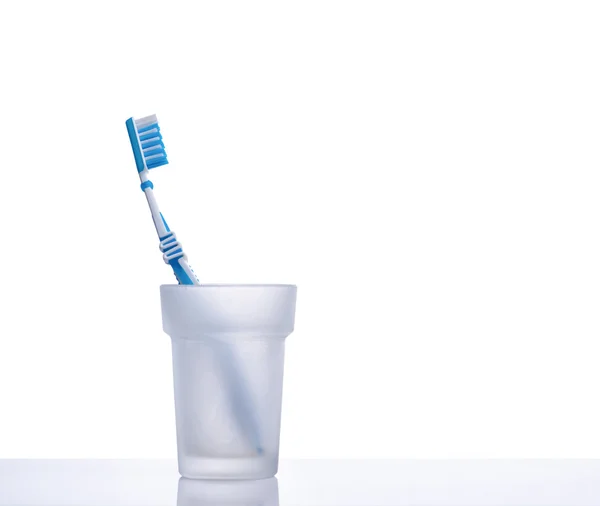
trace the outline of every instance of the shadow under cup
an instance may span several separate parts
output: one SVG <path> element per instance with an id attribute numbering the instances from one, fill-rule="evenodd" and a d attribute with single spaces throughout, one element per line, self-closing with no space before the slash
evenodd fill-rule
<path id="1" fill-rule="evenodd" d="M 275 476 L 278 465 L 285 339 L 294 329 L 296 290 L 295 285 L 162 285 L 161 290 L 163 329 L 172 339 L 174 383 L 179 470 L 182 477 L 202 479 L 259 479 Z"/>

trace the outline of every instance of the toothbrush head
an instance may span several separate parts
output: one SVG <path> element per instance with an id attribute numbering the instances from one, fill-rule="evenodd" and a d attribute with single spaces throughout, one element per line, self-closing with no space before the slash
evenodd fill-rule
<path id="1" fill-rule="evenodd" d="M 156 115 L 153 115 L 139 119 L 130 118 L 126 122 L 128 132 L 138 172 L 151 169 L 168 164 L 168 161 Z"/>

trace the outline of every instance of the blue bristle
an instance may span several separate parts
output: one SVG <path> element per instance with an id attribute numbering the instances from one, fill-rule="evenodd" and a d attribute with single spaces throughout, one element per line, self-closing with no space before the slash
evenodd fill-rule
<path id="1" fill-rule="evenodd" d="M 150 130 L 156 129 L 156 130 L 160 131 L 160 128 L 157 122 L 152 124 L 148 125 L 138 129 L 138 134 L 141 134 Z"/>
<path id="2" fill-rule="evenodd" d="M 142 149 L 146 149 L 150 147 L 161 146 L 159 147 L 165 148 L 164 143 L 160 140 L 153 140 L 151 141 L 146 141 L 141 143 Z"/>
<path id="3" fill-rule="evenodd" d="M 148 159 L 148 157 L 160 154 L 167 156 L 165 150 L 161 148 L 158 148 L 156 149 L 145 150 L 144 153 L 145 158 Z"/>
<path id="4" fill-rule="evenodd" d="M 154 159 L 150 161 L 146 162 L 148 169 L 152 169 L 160 166 L 168 164 L 168 161 L 165 156 L 164 158 Z"/>
<path id="5" fill-rule="evenodd" d="M 138 133 L 140 140 L 141 143 L 150 139 L 153 139 L 157 137 L 160 139 L 163 137 L 159 134 L 158 135 L 154 132 L 149 132 L 151 133 L 146 133 L 140 134 Z"/>

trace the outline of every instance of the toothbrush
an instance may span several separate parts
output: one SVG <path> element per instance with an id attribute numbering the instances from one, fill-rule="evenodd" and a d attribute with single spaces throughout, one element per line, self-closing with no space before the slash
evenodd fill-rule
<path id="1" fill-rule="evenodd" d="M 156 115 L 152 115 L 138 119 L 131 118 L 126 121 L 127 128 L 141 184 L 141 189 L 145 193 L 160 242 L 159 246 L 165 262 L 170 265 L 179 283 L 183 285 L 200 285 L 199 280 L 187 262 L 187 258 L 174 232 L 170 230 L 164 217 L 160 211 L 153 192 L 153 184 L 149 177 L 149 171 L 157 167 L 168 164 L 168 161 Z"/>
<path id="2" fill-rule="evenodd" d="M 180 285 L 200 285 L 199 280 L 187 262 L 187 257 L 184 253 L 181 244 L 177 239 L 175 233 L 170 230 L 164 217 L 160 211 L 153 192 L 154 187 L 148 176 L 151 169 L 168 164 L 168 161 L 156 115 L 153 115 L 139 119 L 129 118 L 126 124 L 141 184 L 141 189 L 145 193 L 159 239 L 164 261 L 171 266 Z M 241 376 L 235 355 L 220 343 L 215 341 L 216 348 L 221 356 L 221 364 L 226 372 L 225 376 L 229 379 L 229 391 L 232 403 L 242 430 L 247 431 L 250 439 L 253 443 L 256 451 L 259 455 L 263 455 L 259 425 L 250 401 L 251 397 L 246 385 Z"/>

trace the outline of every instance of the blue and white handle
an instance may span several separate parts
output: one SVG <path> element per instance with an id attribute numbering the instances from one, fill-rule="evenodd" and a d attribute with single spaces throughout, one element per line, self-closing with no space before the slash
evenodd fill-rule
<path id="1" fill-rule="evenodd" d="M 127 128 L 141 184 L 141 189 L 145 193 L 160 242 L 160 249 L 163 254 L 164 261 L 171 266 L 179 283 L 185 285 L 200 285 L 199 281 L 187 261 L 187 257 L 183 251 L 181 244 L 177 239 L 175 233 L 171 231 L 158 207 L 153 191 L 154 187 L 149 178 L 149 170 L 169 163 L 167 157 L 156 115 L 146 117 L 135 120 L 131 118 L 126 121 Z"/>

